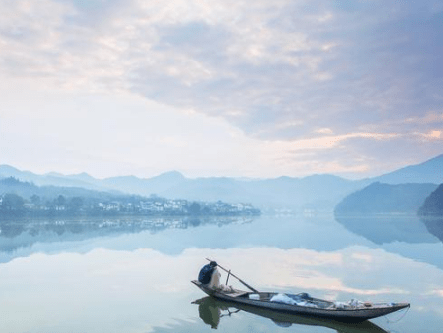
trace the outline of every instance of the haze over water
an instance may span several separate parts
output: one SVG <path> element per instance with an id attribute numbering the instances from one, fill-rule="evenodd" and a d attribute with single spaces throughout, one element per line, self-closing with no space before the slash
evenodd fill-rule
<path id="1" fill-rule="evenodd" d="M 68 221 L 33 221 L 32 225 L 24 221 L 20 229 L 13 233 L 8 222 L 2 221 L 0 239 L 0 290 L 1 332 L 211 332 L 214 327 L 220 332 L 435 332 L 443 326 L 443 245 L 416 217 L 385 217 L 375 230 L 370 228 L 381 220 L 363 220 L 361 228 L 347 229 L 347 221 L 336 221 L 333 216 L 312 217 L 300 216 L 264 216 L 256 218 L 220 218 L 213 220 L 158 219 L 154 220 L 130 219 Z M 412 306 L 402 319 L 403 313 L 396 313 L 358 325 L 343 325 L 298 319 L 292 322 L 273 320 L 243 311 L 229 315 L 224 305 L 202 301 L 198 304 L 191 303 L 206 296 L 190 283 L 197 275 L 207 256 L 214 259 L 259 290 L 275 290 L 285 292 L 307 292 L 314 296 L 333 300 L 408 301 Z M 405 218 L 408 222 L 408 229 L 401 229 Z M 229 284 L 242 287 L 231 278 Z"/>
<path id="2" fill-rule="evenodd" d="M 239 332 L 440 332 L 443 325 L 443 223 L 423 222 L 416 217 L 435 214 L 427 208 L 443 207 L 443 200 L 424 201 L 443 183 L 443 73 L 441 61 L 443 46 L 443 2 L 439 0 L 404 1 L 256 0 L 252 1 L 200 0 L 145 1 L 131 0 L 0 0 L 0 333 L 123 332 Z M 192 283 L 209 256 L 259 290 L 302 292 L 333 300 L 408 301 L 412 306 L 404 318 L 394 323 L 401 313 L 356 326 L 294 318 L 269 317 L 227 308 L 206 298 Z M 306 212 L 341 212 L 349 218 L 302 215 Z M 261 218 L 202 218 L 206 216 L 258 214 L 261 208 Z M 374 218 L 352 215 L 395 213 Z M 284 212 L 298 212 L 290 216 L 274 216 Z"/>

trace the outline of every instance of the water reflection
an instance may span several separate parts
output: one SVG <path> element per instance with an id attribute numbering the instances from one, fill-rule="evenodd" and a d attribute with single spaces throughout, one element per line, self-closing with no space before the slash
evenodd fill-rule
<path id="1" fill-rule="evenodd" d="M 198 304 L 199 315 L 203 322 L 215 330 L 219 327 L 222 317 L 229 317 L 238 312 L 243 311 L 272 320 L 277 326 L 286 328 L 293 325 L 318 326 L 329 328 L 334 330 L 338 333 L 388 333 L 384 329 L 368 321 L 357 323 L 344 323 L 335 321 L 296 315 L 290 315 L 246 305 L 239 304 L 218 300 L 211 297 L 205 297 L 195 301 L 192 304 Z"/>
<path id="2" fill-rule="evenodd" d="M 379 214 L 381 215 L 359 216 L 335 216 L 336 221 L 343 226 L 349 231 L 366 239 L 388 251 L 419 261 L 429 263 L 443 269 L 443 221 L 436 219 L 422 219 L 415 215 L 387 214 Z"/>
<path id="3" fill-rule="evenodd" d="M 69 241 L 81 241 L 93 238 L 109 236 L 116 236 L 124 234 L 134 234 L 146 231 L 155 234 L 170 229 L 183 229 L 194 228 L 207 225 L 216 225 L 220 226 L 232 224 L 240 224 L 253 222 L 250 217 L 232 217 L 225 216 L 221 217 L 208 217 L 204 218 L 186 217 L 172 217 L 140 218 L 138 219 L 133 217 L 109 219 L 85 219 L 49 220 L 45 219 L 41 220 L 14 220 L 0 221 L 0 251 L 5 252 L 11 252 L 20 248 L 29 247 L 36 243 L 64 242 Z"/>
<path id="4" fill-rule="evenodd" d="M 336 221 L 341 224 L 350 231 L 354 233 L 362 236 L 374 243 L 379 245 L 396 242 L 403 242 L 411 244 L 424 243 L 435 243 L 439 241 L 433 236 L 435 236 L 422 222 L 416 215 L 397 215 L 387 214 L 385 215 L 359 216 L 336 216 Z M 443 234 L 443 228 L 440 228 L 440 233 Z"/>
<path id="5" fill-rule="evenodd" d="M 334 251 L 310 250 L 301 248 L 283 249 L 276 247 L 253 246 L 218 248 L 212 245 L 202 249 L 200 238 L 212 232 L 218 238 L 228 232 L 233 238 L 254 228 L 255 224 L 218 228 L 212 225 L 184 230 L 169 229 L 149 237 L 142 237 L 138 234 L 115 238 L 108 238 L 108 243 L 95 243 L 85 251 L 72 247 L 54 247 L 46 253 L 41 251 L 0 264 L 0 310 L 3 315 L 0 325 L 0 332 L 20 333 L 109 332 L 202 333 L 212 331 L 211 326 L 217 326 L 217 332 L 308 332 L 313 333 L 344 332 L 385 332 L 371 326 L 342 325 L 331 327 L 327 324 L 298 317 L 292 321 L 285 318 L 270 318 L 243 311 L 229 315 L 228 311 L 220 307 L 219 322 L 201 320 L 196 306 L 190 303 L 201 297 L 203 293 L 189 282 L 196 278 L 202 265 L 206 263 L 205 257 L 213 258 L 259 290 L 278 290 L 284 292 L 307 292 L 322 298 L 345 300 L 355 299 L 376 301 L 411 301 L 412 307 L 405 319 L 395 326 L 395 331 L 406 333 L 434 333 L 443 323 L 443 272 L 435 266 L 415 261 L 387 251 L 363 246 L 353 246 Z M 187 247 L 177 255 L 170 255 L 156 249 L 152 245 L 155 237 L 159 243 L 175 243 L 188 234 L 196 234 Z M 264 224 L 262 235 L 269 235 L 276 225 Z M 385 317 L 372 321 L 386 329 Z M 145 248 L 133 247 L 133 241 L 145 244 Z M 279 230 L 286 235 L 293 229 Z M 232 313 L 238 309 L 228 307 Z M 292 330 L 281 327 L 290 325 Z M 179 249 L 189 243 L 181 243 Z"/>
<path id="6" fill-rule="evenodd" d="M 442 242 L 443 242 L 443 218 L 433 217 L 427 217 L 425 218 L 421 218 L 422 221 L 426 227 L 429 232 L 430 233 L 436 237 Z"/>
<path id="7" fill-rule="evenodd" d="M 218 328 L 220 322 L 220 318 L 225 316 L 229 316 L 240 311 L 240 308 L 233 311 L 230 310 L 230 304 L 221 302 L 218 302 L 210 297 L 206 297 L 195 301 L 191 304 L 198 304 L 199 317 L 201 318 L 204 323 L 210 326 L 214 329 Z M 226 313 L 222 314 L 222 311 L 226 311 Z"/>

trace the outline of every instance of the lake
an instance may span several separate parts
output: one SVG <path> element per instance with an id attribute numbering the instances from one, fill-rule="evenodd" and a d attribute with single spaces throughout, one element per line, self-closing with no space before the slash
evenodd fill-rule
<path id="1" fill-rule="evenodd" d="M 199 219 L 161 218 L 145 219 L 137 218 L 36 221 L 2 221 L 0 237 L 0 332 L 46 332 L 211 332 L 216 328 L 218 332 L 421 332 L 439 332 L 443 326 L 443 243 L 417 217 L 401 216 L 338 218 L 326 216 L 272 216 Z M 228 308 L 223 303 L 209 299 L 189 281 L 196 279 L 208 256 L 259 290 L 275 290 L 283 292 L 307 292 L 313 296 L 332 300 L 405 301 L 412 303 L 409 311 L 396 313 L 360 324 L 349 325 L 298 317 L 276 317 Z M 231 277 L 228 284 L 245 289 Z"/>

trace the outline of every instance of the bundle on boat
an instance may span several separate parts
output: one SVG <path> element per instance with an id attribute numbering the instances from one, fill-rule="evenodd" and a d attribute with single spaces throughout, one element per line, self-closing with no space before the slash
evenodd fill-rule
<path id="1" fill-rule="evenodd" d="M 334 309 L 355 309 L 368 308 L 377 305 L 371 302 L 364 302 L 359 300 L 353 299 L 347 302 L 335 301 L 327 302 L 329 301 L 313 301 L 313 298 L 306 293 L 294 294 L 296 295 L 290 294 L 278 293 L 271 298 L 270 301 L 273 302 L 288 304 L 293 305 L 311 307 L 315 308 Z M 249 296 L 250 299 L 259 299 L 258 295 L 250 293 Z M 390 303 L 386 305 L 395 306 L 397 303 Z"/>
<path id="2" fill-rule="evenodd" d="M 309 294 L 304 293 L 295 295 L 279 293 L 275 295 L 270 299 L 271 302 L 275 302 L 294 305 L 312 307 L 318 308 L 320 304 L 311 302 Z"/>

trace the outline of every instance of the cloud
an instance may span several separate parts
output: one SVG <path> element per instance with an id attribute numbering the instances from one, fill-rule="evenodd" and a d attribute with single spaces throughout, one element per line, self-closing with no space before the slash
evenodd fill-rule
<path id="1" fill-rule="evenodd" d="M 438 2 L 429 0 L 416 3 L 373 1 L 348 1 L 332 2 L 325 0 L 301 1 L 217 1 L 177 0 L 173 1 L 71 0 L 8 0 L 0 3 L 3 20 L 0 24 L 0 73 L 5 79 L 21 77 L 33 80 L 43 85 L 110 93 L 131 92 L 161 103 L 226 120 L 249 136 L 264 141 L 286 142 L 290 145 L 317 145 L 316 149 L 341 148 L 351 155 L 362 149 L 352 143 L 370 142 L 386 153 L 385 142 L 399 142 L 401 137 L 417 147 L 426 142 L 442 140 L 443 69 L 440 64 L 443 36 L 441 28 L 442 9 Z M 375 156 L 379 153 L 366 150 L 366 156 Z M 427 150 L 435 152 L 435 145 Z"/>

